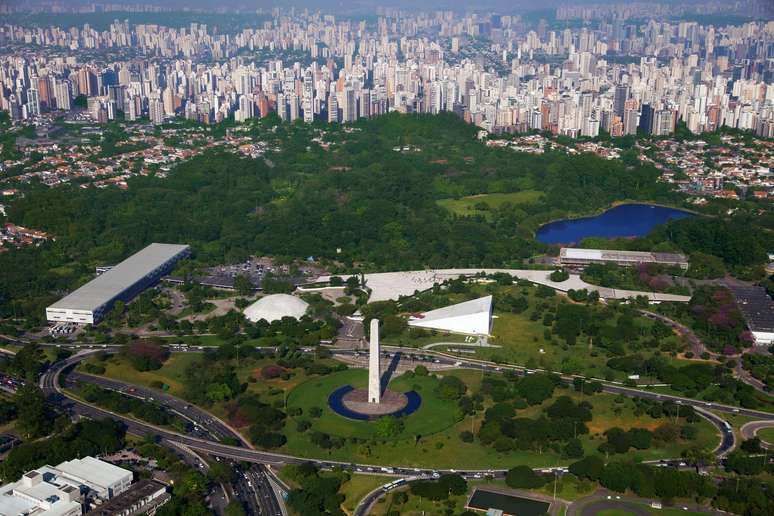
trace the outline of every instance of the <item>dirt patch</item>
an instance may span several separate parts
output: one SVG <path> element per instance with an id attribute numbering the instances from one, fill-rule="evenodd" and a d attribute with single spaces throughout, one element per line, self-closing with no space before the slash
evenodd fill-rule
<path id="1" fill-rule="evenodd" d="M 591 434 L 602 434 L 609 429 L 614 427 L 618 427 L 624 430 L 628 430 L 632 428 L 644 428 L 652 432 L 663 423 L 663 421 L 653 420 L 655 421 L 641 420 L 630 421 L 625 419 L 607 419 L 600 421 L 593 421 L 587 424 Z"/>

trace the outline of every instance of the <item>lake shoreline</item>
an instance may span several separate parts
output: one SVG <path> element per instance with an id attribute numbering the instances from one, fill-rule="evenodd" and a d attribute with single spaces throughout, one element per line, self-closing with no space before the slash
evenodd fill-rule
<path id="1" fill-rule="evenodd" d="M 611 203 L 608 207 L 594 211 L 590 213 L 581 215 L 576 214 L 551 220 L 540 225 L 533 233 L 533 238 L 538 242 L 545 245 L 574 245 L 587 238 L 594 237 L 611 239 L 620 238 L 638 238 L 644 236 L 661 224 L 674 220 L 702 215 L 702 213 L 681 207 L 656 202 L 623 200 Z M 541 240 L 541 231 L 545 231 L 547 227 L 561 223 L 574 223 L 600 218 L 617 209 L 626 207 L 657 208 L 683 214 L 682 216 L 674 217 L 669 216 L 662 222 L 655 223 L 645 231 L 640 230 L 630 234 L 611 235 L 597 234 L 587 234 L 575 239 L 561 242 L 548 242 Z"/>

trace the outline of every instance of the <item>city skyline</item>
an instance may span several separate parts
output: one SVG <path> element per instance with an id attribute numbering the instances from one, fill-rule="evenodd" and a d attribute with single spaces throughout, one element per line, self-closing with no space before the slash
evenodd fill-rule
<path id="1" fill-rule="evenodd" d="M 98 123 L 115 119 L 120 111 L 128 122 L 145 117 L 157 124 L 177 116 L 212 124 L 231 118 L 239 122 L 274 112 L 283 120 L 351 122 L 392 111 L 432 113 L 450 111 L 490 132 L 548 131 L 569 136 L 597 137 L 601 129 L 615 137 L 640 132 L 661 135 L 672 133 L 680 120 L 693 132 L 713 131 L 721 126 L 751 130 L 761 136 L 774 137 L 774 89 L 770 57 L 774 52 L 774 21 L 719 27 L 691 22 L 603 23 L 578 29 L 552 29 L 543 22 L 529 28 L 518 16 L 433 14 L 381 16 L 372 22 L 343 20 L 317 14 L 280 15 L 276 10 L 272 22 L 231 35 L 218 33 L 205 24 L 191 23 L 187 29 L 114 21 L 108 30 L 41 28 L 6 25 L 0 28 L 0 38 L 14 47 L 36 43 L 39 55 L 10 53 L 0 57 L 0 107 L 17 120 L 33 118 L 46 111 L 71 112 L 75 98 L 86 98 L 88 114 Z M 65 47 L 72 53 L 64 60 L 60 54 Z"/>

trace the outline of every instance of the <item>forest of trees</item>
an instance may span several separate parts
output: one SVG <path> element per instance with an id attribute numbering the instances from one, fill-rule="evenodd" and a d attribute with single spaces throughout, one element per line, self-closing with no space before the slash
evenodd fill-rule
<path id="1" fill-rule="evenodd" d="M 179 166 L 167 178 L 133 177 L 127 190 L 80 188 L 76 185 L 51 188 L 39 184 L 21 185 L 25 195 L 13 202 L 7 219 L 55 234 L 56 242 L 0 254 L 0 316 L 15 314 L 41 318 L 46 303 L 90 278 L 93 265 L 115 263 L 152 241 L 186 243 L 194 247 L 197 263 L 236 262 L 251 254 L 338 259 L 347 266 L 356 262 L 369 269 L 403 269 L 430 266 L 508 266 L 548 248 L 534 240 L 533 231 L 544 221 L 603 208 L 620 199 L 681 203 L 680 197 L 658 180 L 658 170 L 646 165 L 629 166 L 590 155 L 568 156 L 556 151 L 537 156 L 488 147 L 474 138 L 475 129 L 452 116 L 405 116 L 394 114 L 357 124 L 357 131 L 329 133 L 334 149 L 327 152 L 311 141 L 313 130 L 298 125 L 278 125 L 268 134 L 282 146 L 270 154 L 271 164 L 215 150 Z M 671 223 L 658 234 L 663 247 L 706 252 L 721 258 L 731 266 L 760 263 L 767 238 L 749 229 L 737 231 L 737 223 L 697 218 Z M 436 200 L 473 194 L 537 190 L 544 194 L 533 203 L 501 206 L 484 216 L 458 217 L 437 205 Z M 395 153 L 393 146 L 410 144 L 421 152 Z"/>

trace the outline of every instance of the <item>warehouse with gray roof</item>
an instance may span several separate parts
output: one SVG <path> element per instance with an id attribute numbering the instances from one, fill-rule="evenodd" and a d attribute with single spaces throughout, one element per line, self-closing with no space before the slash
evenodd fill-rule
<path id="1" fill-rule="evenodd" d="M 559 263 L 569 267 L 582 267 L 592 264 L 614 263 L 623 266 L 635 266 L 641 264 L 655 264 L 678 267 L 684 270 L 688 268 L 689 263 L 685 255 L 674 253 L 650 252 L 573 248 L 560 248 Z"/>
<path id="2" fill-rule="evenodd" d="M 171 271 L 176 262 L 190 254 L 190 246 L 171 244 L 153 243 L 105 272 L 47 308 L 46 315 L 49 322 L 65 322 L 83 324 L 97 324 L 118 300 L 127 302 Z"/>

